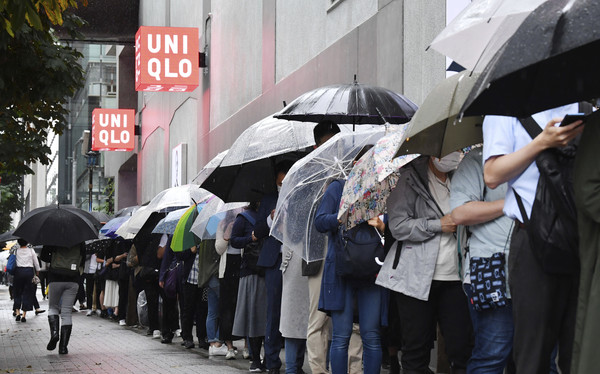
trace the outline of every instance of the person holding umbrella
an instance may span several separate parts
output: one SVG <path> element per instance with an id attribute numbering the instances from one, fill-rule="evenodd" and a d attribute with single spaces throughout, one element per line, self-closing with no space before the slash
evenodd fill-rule
<path id="1" fill-rule="evenodd" d="M 72 330 L 72 307 L 75 301 L 79 287 L 79 279 L 83 271 L 83 267 L 85 262 L 85 244 L 81 242 L 70 247 L 44 246 L 40 258 L 50 264 L 48 274 L 49 289 L 48 293 L 49 305 L 48 318 L 50 329 L 51 337 L 46 349 L 51 351 L 56 348 L 57 343 L 59 343 L 59 354 L 68 354 L 67 348 Z M 59 338 L 59 313 L 62 320 L 62 325 Z"/>
<path id="2" fill-rule="evenodd" d="M 33 276 L 39 274 L 40 269 L 37 257 L 33 248 L 29 246 L 27 241 L 23 239 L 18 239 L 18 243 L 19 247 L 16 251 L 16 267 L 14 275 L 14 283 L 13 287 L 14 301 L 13 309 L 16 316 L 16 321 L 26 322 L 26 312 L 33 310 L 34 296 L 34 289 L 37 285 L 32 283 Z M 23 312 L 21 316 L 21 311 Z"/>

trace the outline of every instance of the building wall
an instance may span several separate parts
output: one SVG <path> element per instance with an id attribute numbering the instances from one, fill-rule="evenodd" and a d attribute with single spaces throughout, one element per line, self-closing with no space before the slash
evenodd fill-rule
<path id="1" fill-rule="evenodd" d="M 163 189 L 169 187 L 170 149 L 181 142 L 187 143 L 187 179 L 191 180 L 205 164 L 220 151 L 227 149 L 242 131 L 255 122 L 281 109 L 284 100 L 288 103 L 306 91 L 329 84 L 351 82 L 355 74 L 360 83 L 382 86 L 404 94 L 419 105 L 434 85 L 445 78 L 445 58 L 434 52 L 425 52 L 425 47 L 445 25 L 445 0 L 420 1 L 416 0 L 342 0 L 331 6 L 331 1 L 270 0 L 241 2 L 236 0 L 203 1 L 141 0 L 140 5 L 140 25 L 157 26 L 198 26 L 202 50 L 206 39 L 209 68 L 201 74 L 199 86 L 193 93 L 168 93 L 138 92 L 138 119 L 142 126 L 138 159 L 138 203 L 146 202 Z"/>

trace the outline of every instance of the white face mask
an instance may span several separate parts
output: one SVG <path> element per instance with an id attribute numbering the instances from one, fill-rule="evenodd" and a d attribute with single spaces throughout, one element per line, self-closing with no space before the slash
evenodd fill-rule
<path id="1" fill-rule="evenodd" d="M 277 186 L 277 192 L 280 193 L 282 186 L 278 185 Z"/>
<path id="2" fill-rule="evenodd" d="M 432 159 L 434 166 L 438 171 L 446 173 L 455 170 L 460 162 L 461 158 L 461 153 L 457 151 L 447 155 L 441 159 L 434 157 Z"/>

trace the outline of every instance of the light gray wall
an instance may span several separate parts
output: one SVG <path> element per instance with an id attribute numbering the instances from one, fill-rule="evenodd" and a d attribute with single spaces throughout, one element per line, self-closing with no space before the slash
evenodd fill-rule
<path id="1" fill-rule="evenodd" d="M 208 25 L 208 70 L 201 73 L 199 88 L 192 93 L 158 93 L 138 92 L 138 105 L 142 126 L 142 153 L 138 159 L 138 202 L 144 203 L 169 185 L 170 149 L 181 142 L 188 143 L 187 172 L 188 179 L 193 178 L 205 163 L 221 151 L 228 148 L 238 135 L 251 124 L 281 109 L 283 100 L 289 102 L 308 90 L 334 83 L 350 83 L 355 73 L 360 83 L 382 86 L 404 94 L 418 104 L 436 83 L 445 78 L 445 61 L 442 55 L 425 51 L 425 47 L 445 25 L 445 0 L 393 0 L 345 0 L 332 8 L 329 1 L 278 0 L 249 1 L 227 0 L 142 0 L 140 4 L 140 25 L 158 26 L 198 26 L 202 49 L 204 42 L 204 27 L 209 11 L 212 15 Z"/>

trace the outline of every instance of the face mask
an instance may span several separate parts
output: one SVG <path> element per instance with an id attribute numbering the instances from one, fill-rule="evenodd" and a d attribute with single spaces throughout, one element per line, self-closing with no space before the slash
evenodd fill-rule
<path id="1" fill-rule="evenodd" d="M 277 186 L 277 192 L 280 193 L 282 186 L 278 185 Z"/>
<path id="2" fill-rule="evenodd" d="M 432 161 L 435 167 L 438 171 L 446 173 L 455 170 L 460 162 L 461 158 L 461 152 L 454 152 L 447 155 L 441 159 L 433 158 Z"/>

